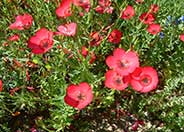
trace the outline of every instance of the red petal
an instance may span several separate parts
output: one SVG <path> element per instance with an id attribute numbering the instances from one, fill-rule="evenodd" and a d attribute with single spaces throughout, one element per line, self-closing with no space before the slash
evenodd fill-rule
<path id="1" fill-rule="evenodd" d="M 124 49 L 118 48 L 117 48 L 113 51 L 113 55 L 116 59 L 120 59 L 120 61 L 125 54 L 126 53 Z"/>
<path id="2" fill-rule="evenodd" d="M 108 56 L 106 59 L 106 63 L 110 69 L 113 69 L 117 67 L 116 63 L 117 63 L 116 59 L 112 56 Z"/>
<path id="3" fill-rule="evenodd" d="M 0 82 L 0 93 L 3 89 L 3 84 L 1 79 Z"/>
<path id="4" fill-rule="evenodd" d="M 64 97 L 65 104 L 66 103 L 71 106 L 73 107 L 77 107 L 79 103 L 80 102 L 76 100 L 67 95 Z"/>

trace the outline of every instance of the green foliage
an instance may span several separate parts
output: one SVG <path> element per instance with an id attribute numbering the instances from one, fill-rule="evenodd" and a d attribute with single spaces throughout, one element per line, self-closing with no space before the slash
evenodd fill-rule
<path id="1" fill-rule="evenodd" d="M 183 131 L 184 115 L 183 111 L 184 107 L 184 98 L 183 94 L 184 82 L 184 43 L 179 40 L 179 35 L 184 32 L 184 22 L 178 25 L 173 22 L 184 13 L 184 3 L 180 0 L 173 1 L 169 0 L 153 1 L 145 1 L 145 4 L 140 5 L 135 3 L 135 1 L 121 0 L 114 0 L 111 5 L 115 7 L 113 14 L 97 14 L 94 9 L 97 5 L 97 0 L 91 1 L 91 10 L 82 17 L 78 14 L 83 10 L 79 7 L 72 6 L 73 15 L 65 19 L 58 19 L 55 13 L 55 9 L 60 4 L 54 0 L 47 2 L 43 0 L 1 0 L 0 5 L 0 78 L 3 81 L 3 90 L 0 94 L 0 131 L 9 132 L 19 130 L 24 131 L 28 131 L 34 126 L 41 131 L 55 132 L 64 131 L 64 128 L 69 126 L 76 114 L 83 113 L 88 114 L 93 113 L 96 109 L 100 109 L 104 110 L 109 107 L 117 101 L 120 103 L 120 108 L 131 113 L 143 120 L 150 123 L 152 127 L 144 126 L 143 131 L 150 131 Z M 108 89 L 104 87 L 104 75 L 107 69 L 105 62 L 105 58 L 112 53 L 113 49 L 117 47 L 121 47 L 127 50 L 134 49 L 139 55 L 142 66 L 150 65 L 157 69 L 159 76 L 159 85 L 157 89 L 151 93 L 143 94 L 135 92 L 129 88 L 124 91 L 120 92 Z M 40 27 L 45 27 L 53 31 L 57 31 L 57 26 L 67 22 L 75 22 L 78 24 L 77 35 L 73 37 L 54 36 L 54 47 L 48 52 L 43 55 L 33 55 L 27 45 L 28 40 Z M 65 104 L 63 99 L 65 95 L 67 86 L 71 84 L 78 84 L 85 81 L 89 83 L 92 87 L 94 92 L 94 99 L 91 105 L 80 112 Z M 157 4 L 161 7 L 156 17 L 156 22 L 161 24 L 163 34 L 165 38 L 161 39 L 158 34 L 154 36 L 146 32 L 146 26 L 139 22 L 139 16 L 144 12 L 148 11 L 149 6 L 153 3 Z M 82 46 L 88 46 L 90 39 L 90 32 L 99 31 L 104 38 L 98 47 L 89 47 L 88 50 L 95 53 L 97 57 L 93 64 L 89 64 L 90 56 L 84 58 L 79 52 Z M 20 31 L 8 29 L 8 26 L 15 21 L 15 16 L 25 13 L 30 13 L 33 17 L 34 21 L 31 29 Z M 107 37 L 113 29 L 119 29 L 124 33 L 120 45 L 114 45 L 106 41 Z M 129 4 L 133 5 L 136 11 L 136 15 L 129 21 L 120 20 L 120 12 Z M 15 33 L 20 35 L 20 41 L 12 42 L 6 39 Z M 168 16 L 172 16 L 172 22 L 166 26 L 166 21 Z M 71 52 L 67 55 L 62 49 L 66 49 Z M 82 128 L 88 131 L 86 124 L 80 128 Z M 27 70 L 30 75 L 30 80 L 27 79 Z M 11 96 L 11 90 L 18 88 Z M 29 90 L 28 87 L 33 87 L 33 90 Z M 4 46 L 6 42 L 9 46 Z M 163 126 L 159 126 L 159 124 L 163 123 Z M 63 48 L 58 48 L 59 45 Z M 155 121 L 159 122 L 157 125 Z"/>

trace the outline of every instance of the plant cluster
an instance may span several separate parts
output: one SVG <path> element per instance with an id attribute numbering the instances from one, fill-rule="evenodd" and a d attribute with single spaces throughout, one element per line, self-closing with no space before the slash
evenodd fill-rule
<path id="1" fill-rule="evenodd" d="M 175 2 L 168 0 L 150 2 L 145 0 L 135 0 L 129 1 L 113 0 L 58 0 L 54 1 L 50 0 L 21 0 L 17 1 L 13 0 L 3 0 L 0 4 L 1 19 L 0 30 L 3 34 L 0 34 L 0 107 L 0 131 L 14 131 L 18 132 L 29 131 L 33 132 L 38 131 L 58 132 L 63 131 L 71 127 L 72 120 L 81 120 L 74 118 L 78 115 L 87 115 L 100 109 L 105 110 L 115 111 L 131 118 L 133 115 L 133 124 L 126 124 L 125 127 L 130 126 L 130 130 L 155 131 L 159 130 L 168 131 L 183 131 L 183 111 L 184 106 L 183 99 L 183 89 L 184 84 L 183 79 L 184 72 L 183 67 L 184 51 L 184 30 L 183 3 L 178 0 Z M 89 131 L 88 127 L 83 128 L 81 122 L 81 127 L 76 131 Z"/>

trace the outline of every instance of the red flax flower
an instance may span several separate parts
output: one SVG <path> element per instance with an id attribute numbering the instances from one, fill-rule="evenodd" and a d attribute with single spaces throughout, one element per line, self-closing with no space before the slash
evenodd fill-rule
<path id="1" fill-rule="evenodd" d="M 180 36 L 180 40 L 184 42 L 184 34 L 181 34 Z"/>
<path id="2" fill-rule="evenodd" d="M 126 52 L 122 49 L 120 48 L 118 48 L 113 51 L 113 55 L 108 56 L 106 59 L 106 63 L 110 69 L 116 70 L 115 71 L 119 74 L 123 76 L 133 72 L 138 66 L 139 68 L 139 60 L 138 56 L 134 51 L 130 51 Z"/>
<path id="3" fill-rule="evenodd" d="M 157 4 L 153 4 L 151 5 L 149 10 L 151 10 L 149 12 L 153 13 L 157 13 L 159 9 L 159 6 Z"/>
<path id="4" fill-rule="evenodd" d="M 94 63 L 95 59 L 96 61 L 96 56 L 94 52 L 91 52 L 90 54 L 90 58 L 89 62 L 90 64 Z"/>
<path id="5" fill-rule="evenodd" d="M 129 5 L 128 5 L 124 11 L 122 13 L 121 18 L 125 20 L 130 19 L 135 15 L 135 11 L 133 7 Z"/>
<path id="6" fill-rule="evenodd" d="M 90 38 L 93 40 L 90 41 L 90 45 L 93 46 L 99 46 L 103 38 L 104 37 L 100 36 L 99 32 L 93 32 L 90 34 Z"/>
<path id="7" fill-rule="evenodd" d="M 82 48 L 81 52 L 82 56 L 86 58 L 88 54 L 88 50 L 86 46 L 82 46 Z"/>
<path id="8" fill-rule="evenodd" d="M 46 52 L 52 48 L 53 44 L 53 32 L 50 31 L 45 28 L 42 28 L 38 30 L 35 35 L 30 38 L 28 42 L 28 47 L 31 48 L 33 53 L 36 54 L 42 54 Z"/>
<path id="9" fill-rule="evenodd" d="M 122 32 L 116 29 L 114 29 L 110 34 L 108 37 L 108 41 L 114 44 L 116 44 L 120 43 L 122 35 Z"/>
<path id="10" fill-rule="evenodd" d="M 10 29 L 22 30 L 30 28 L 32 24 L 33 20 L 32 16 L 28 14 L 22 14 L 24 15 L 19 15 L 16 17 L 16 21 L 9 26 L 9 30 Z"/>
<path id="11" fill-rule="evenodd" d="M 78 52 L 82 52 L 81 53 L 84 58 L 87 58 L 88 54 L 90 57 L 89 63 L 91 64 L 96 60 L 96 56 L 94 52 L 93 51 L 89 52 L 88 48 L 86 46 L 82 46 L 82 47 L 81 51 Z M 80 58 L 79 61 L 81 61 Z"/>
<path id="12" fill-rule="evenodd" d="M 1 79 L 0 82 L 0 93 L 3 89 L 3 84 Z"/>
<path id="13" fill-rule="evenodd" d="M 144 12 L 146 13 L 141 14 L 140 18 L 139 16 L 140 21 L 144 23 L 145 24 L 152 24 L 154 22 L 155 18 L 153 14 L 151 13 Z"/>
<path id="14" fill-rule="evenodd" d="M 90 6 L 90 0 L 73 0 L 73 4 L 76 6 L 80 6 L 81 7 L 87 12 L 89 12 Z"/>
<path id="15" fill-rule="evenodd" d="M 58 17 L 65 18 L 70 16 L 71 14 L 71 8 L 72 0 L 62 0 L 59 7 L 56 9 L 56 14 Z"/>
<path id="16" fill-rule="evenodd" d="M 98 5 L 95 9 L 95 11 L 101 14 L 105 13 L 105 12 L 109 14 L 112 14 L 113 10 L 113 7 L 111 5 L 111 1 L 109 0 L 98 0 Z"/>
<path id="17" fill-rule="evenodd" d="M 92 90 L 89 84 L 85 82 L 83 82 L 78 85 L 73 85 L 73 84 L 67 87 L 66 96 L 64 98 L 65 103 L 66 103 L 71 106 L 76 108 L 81 109 L 85 108 L 88 104 L 90 104 L 93 98 L 93 95 Z"/>
<path id="18" fill-rule="evenodd" d="M 57 28 L 59 32 L 56 32 L 56 34 L 67 36 L 75 36 L 77 28 L 77 24 L 73 22 L 68 24 L 62 25 L 61 25 Z"/>
<path id="19" fill-rule="evenodd" d="M 138 67 L 140 68 L 136 68 L 136 69 L 131 75 L 131 79 L 130 83 L 133 89 L 139 92 L 145 93 L 155 89 L 157 87 L 158 81 L 158 76 L 156 70 L 151 67 Z"/>
<path id="20" fill-rule="evenodd" d="M 10 41 L 18 41 L 20 38 L 21 37 L 17 34 L 15 34 L 11 36 L 7 39 Z"/>
<path id="21" fill-rule="evenodd" d="M 123 90 L 128 87 L 129 81 L 129 77 L 127 76 L 123 76 L 117 73 L 116 71 L 112 70 L 108 70 L 105 75 L 105 86 L 109 88 L 119 90 Z"/>
<path id="22" fill-rule="evenodd" d="M 161 28 L 159 24 L 150 24 L 147 29 L 147 30 L 150 34 L 154 35 L 158 34 L 161 30 Z"/>

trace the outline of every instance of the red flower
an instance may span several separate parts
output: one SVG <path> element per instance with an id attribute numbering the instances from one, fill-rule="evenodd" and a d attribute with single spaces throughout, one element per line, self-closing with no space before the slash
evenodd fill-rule
<path id="1" fill-rule="evenodd" d="M 15 87 L 15 88 L 10 89 L 10 95 L 13 96 L 15 92 L 19 91 L 21 89 L 19 87 Z"/>
<path id="2" fill-rule="evenodd" d="M 103 7 L 106 7 L 111 5 L 111 1 L 109 0 L 98 0 L 98 4 Z"/>
<path id="3" fill-rule="evenodd" d="M 91 64 L 96 60 L 96 56 L 94 52 L 93 51 L 89 52 L 86 46 L 83 46 L 81 52 L 82 55 L 85 59 L 89 54 L 90 58 L 89 63 Z M 79 61 L 81 61 L 80 58 Z M 80 52 L 80 51 L 79 50 L 79 52 Z"/>
<path id="4" fill-rule="evenodd" d="M 159 9 L 159 6 L 156 4 L 152 4 L 150 7 L 150 11 L 149 12 L 153 13 L 157 13 Z"/>
<path id="5" fill-rule="evenodd" d="M 161 30 L 161 28 L 159 24 L 150 24 L 147 29 L 147 30 L 149 33 L 154 35 L 160 32 Z"/>
<path id="6" fill-rule="evenodd" d="M 131 127 L 132 131 L 137 131 L 137 130 L 139 126 L 140 125 L 144 125 L 144 121 L 142 120 L 139 120 L 135 121 L 133 125 Z"/>
<path id="7" fill-rule="evenodd" d="M 96 60 L 96 56 L 94 52 L 91 52 L 90 55 L 90 59 L 89 63 L 91 64 Z"/>
<path id="8" fill-rule="evenodd" d="M 71 14 L 71 8 L 72 0 L 62 0 L 59 7 L 56 9 L 56 14 L 58 17 L 65 18 L 70 16 Z"/>
<path id="9" fill-rule="evenodd" d="M 82 46 L 82 50 L 81 53 L 83 56 L 83 57 L 87 58 L 86 57 L 88 54 L 88 50 L 86 46 Z"/>
<path id="10" fill-rule="evenodd" d="M 180 36 L 180 40 L 184 42 L 184 34 L 181 34 Z"/>
<path id="11" fill-rule="evenodd" d="M 128 87 L 129 81 L 129 77 L 127 76 L 123 76 L 117 73 L 116 71 L 112 70 L 108 70 L 105 75 L 106 80 L 105 81 L 105 86 L 109 88 L 119 90 L 123 90 Z"/>
<path id="12" fill-rule="evenodd" d="M 153 14 L 151 13 L 144 12 L 146 13 L 141 14 L 140 18 L 139 16 L 140 21 L 144 23 L 145 24 L 152 24 L 154 22 L 155 18 Z"/>
<path id="13" fill-rule="evenodd" d="M 52 48 L 53 44 L 53 32 L 49 31 L 45 28 L 42 28 L 38 30 L 35 35 L 30 38 L 28 42 L 28 47 L 31 48 L 33 53 L 36 54 L 42 54 L 46 52 Z"/>
<path id="14" fill-rule="evenodd" d="M 135 15 L 135 11 L 133 7 L 129 5 L 128 5 L 124 11 L 122 13 L 121 18 L 126 20 L 131 18 Z"/>
<path id="15" fill-rule="evenodd" d="M 90 0 L 73 0 L 73 4 L 76 6 L 80 6 L 81 7 L 87 12 L 89 12 L 90 6 Z"/>
<path id="16" fill-rule="evenodd" d="M 95 9 L 96 12 L 100 14 L 103 14 L 104 12 L 104 7 L 98 5 Z"/>
<path id="17" fill-rule="evenodd" d="M 106 12 L 110 14 L 112 14 L 113 10 L 113 7 L 111 7 L 111 1 L 109 0 L 98 0 L 98 4 L 99 4 L 95 9 L 95 11 L 101 14 L 105 13 Z"/>
<path id="18" fill-rule="evenodd" d="M 0 82 L 0 93 L 3 89 L 3 84 L 1 79 Z"/>
<path id="19" fill-rule="evenodd" d="M 135 0 L 136 2 L 140 4 L 144 2 L 144 0 Z"/>
<path id="20" fill-rule="evenodd" d="M 64 98 L 65 103 L 66 103 L 71 106 L 76 108 L 81 109 L 85 108 L 88 104 L 90 104 L 93 98 L 93 95 L 92 90 L 88 83 L 84 82 L 83 82 L 78 85 L 73 85 L 73 84 L 67 87 L 66 96 Z"/>
<path id="21" fill-rule="evenodd" d="M 15 34 L 11 36 L 7 39 L 9 40 L 12 41 L 18 41 L 20 38 L 21 37 L 17 34 Z"/>
<path id="22" fill-rule="evenodd" d="M 113 13 L 113 9 L 115 9 L 111 6 L 106 8 L 106 11 L 108 14 L 112 14 Z"/>
<path id="23" fill-rule="evenodd" d="M 110 34 L 108 37 L 108 41 L 114 44 L 116 44 L 120 43 L 122 35 L 121 31 L 120 31 L 116 29 L 114 29 Z"/>
<path id="24" fill-rule="evenodd" d="M 123 76 L 133 72 L 138 66 L 139 68 L 139 60 L 138 56 L 135 52 L 131 51 L 125 52 L 123 49 L 119 48 L 118 48 L 113 51 L 113 57 L 112 55 L 107 57 L 106 59 L 106 63 L 110 69 L 116 70 L 115 71 L 119 74 Z"/>
<path id="25" fill-rule="evenodd" d="M 21 30 L 27 29 L 31 27 L 33 19 L 31 15 L 27 14 L 22 14 L 24 15 L 19 15 L 16 17 L 16 21 L 9 26 L 10 29 L 14 29 Z"/>
<path id="26" fill-rule="evenodd" d="M 140 68 L 136 68 L 136 69 L 131 75 L 131 79 L 130 83 L 133 89 L 139 92 L 145 93 L 150 91 L 156 88 L 158 83 L 158 76 L 156 70 L 151 67 L 138 67 Z"/>
<path id="27" fill-rule="evenodd" d="M 99 32 L 92 32 L 90 35 L 90 36 L 92 39 L 90 42 L 91 47 L 92 46 L 96 46 L 100 45 L 101 41 L 102 41 L 103 37 L 99 35 Z"/>
<path id="28" fill-rule="evenodd" d="M 66 36 L 75 36 L 77 28 L 77 24 L 73 22 L 68 24 L 62 25 L 61 25 L 57 28 L 59 32 L 56 32 L 56 34 L 60 34 Z"/>

